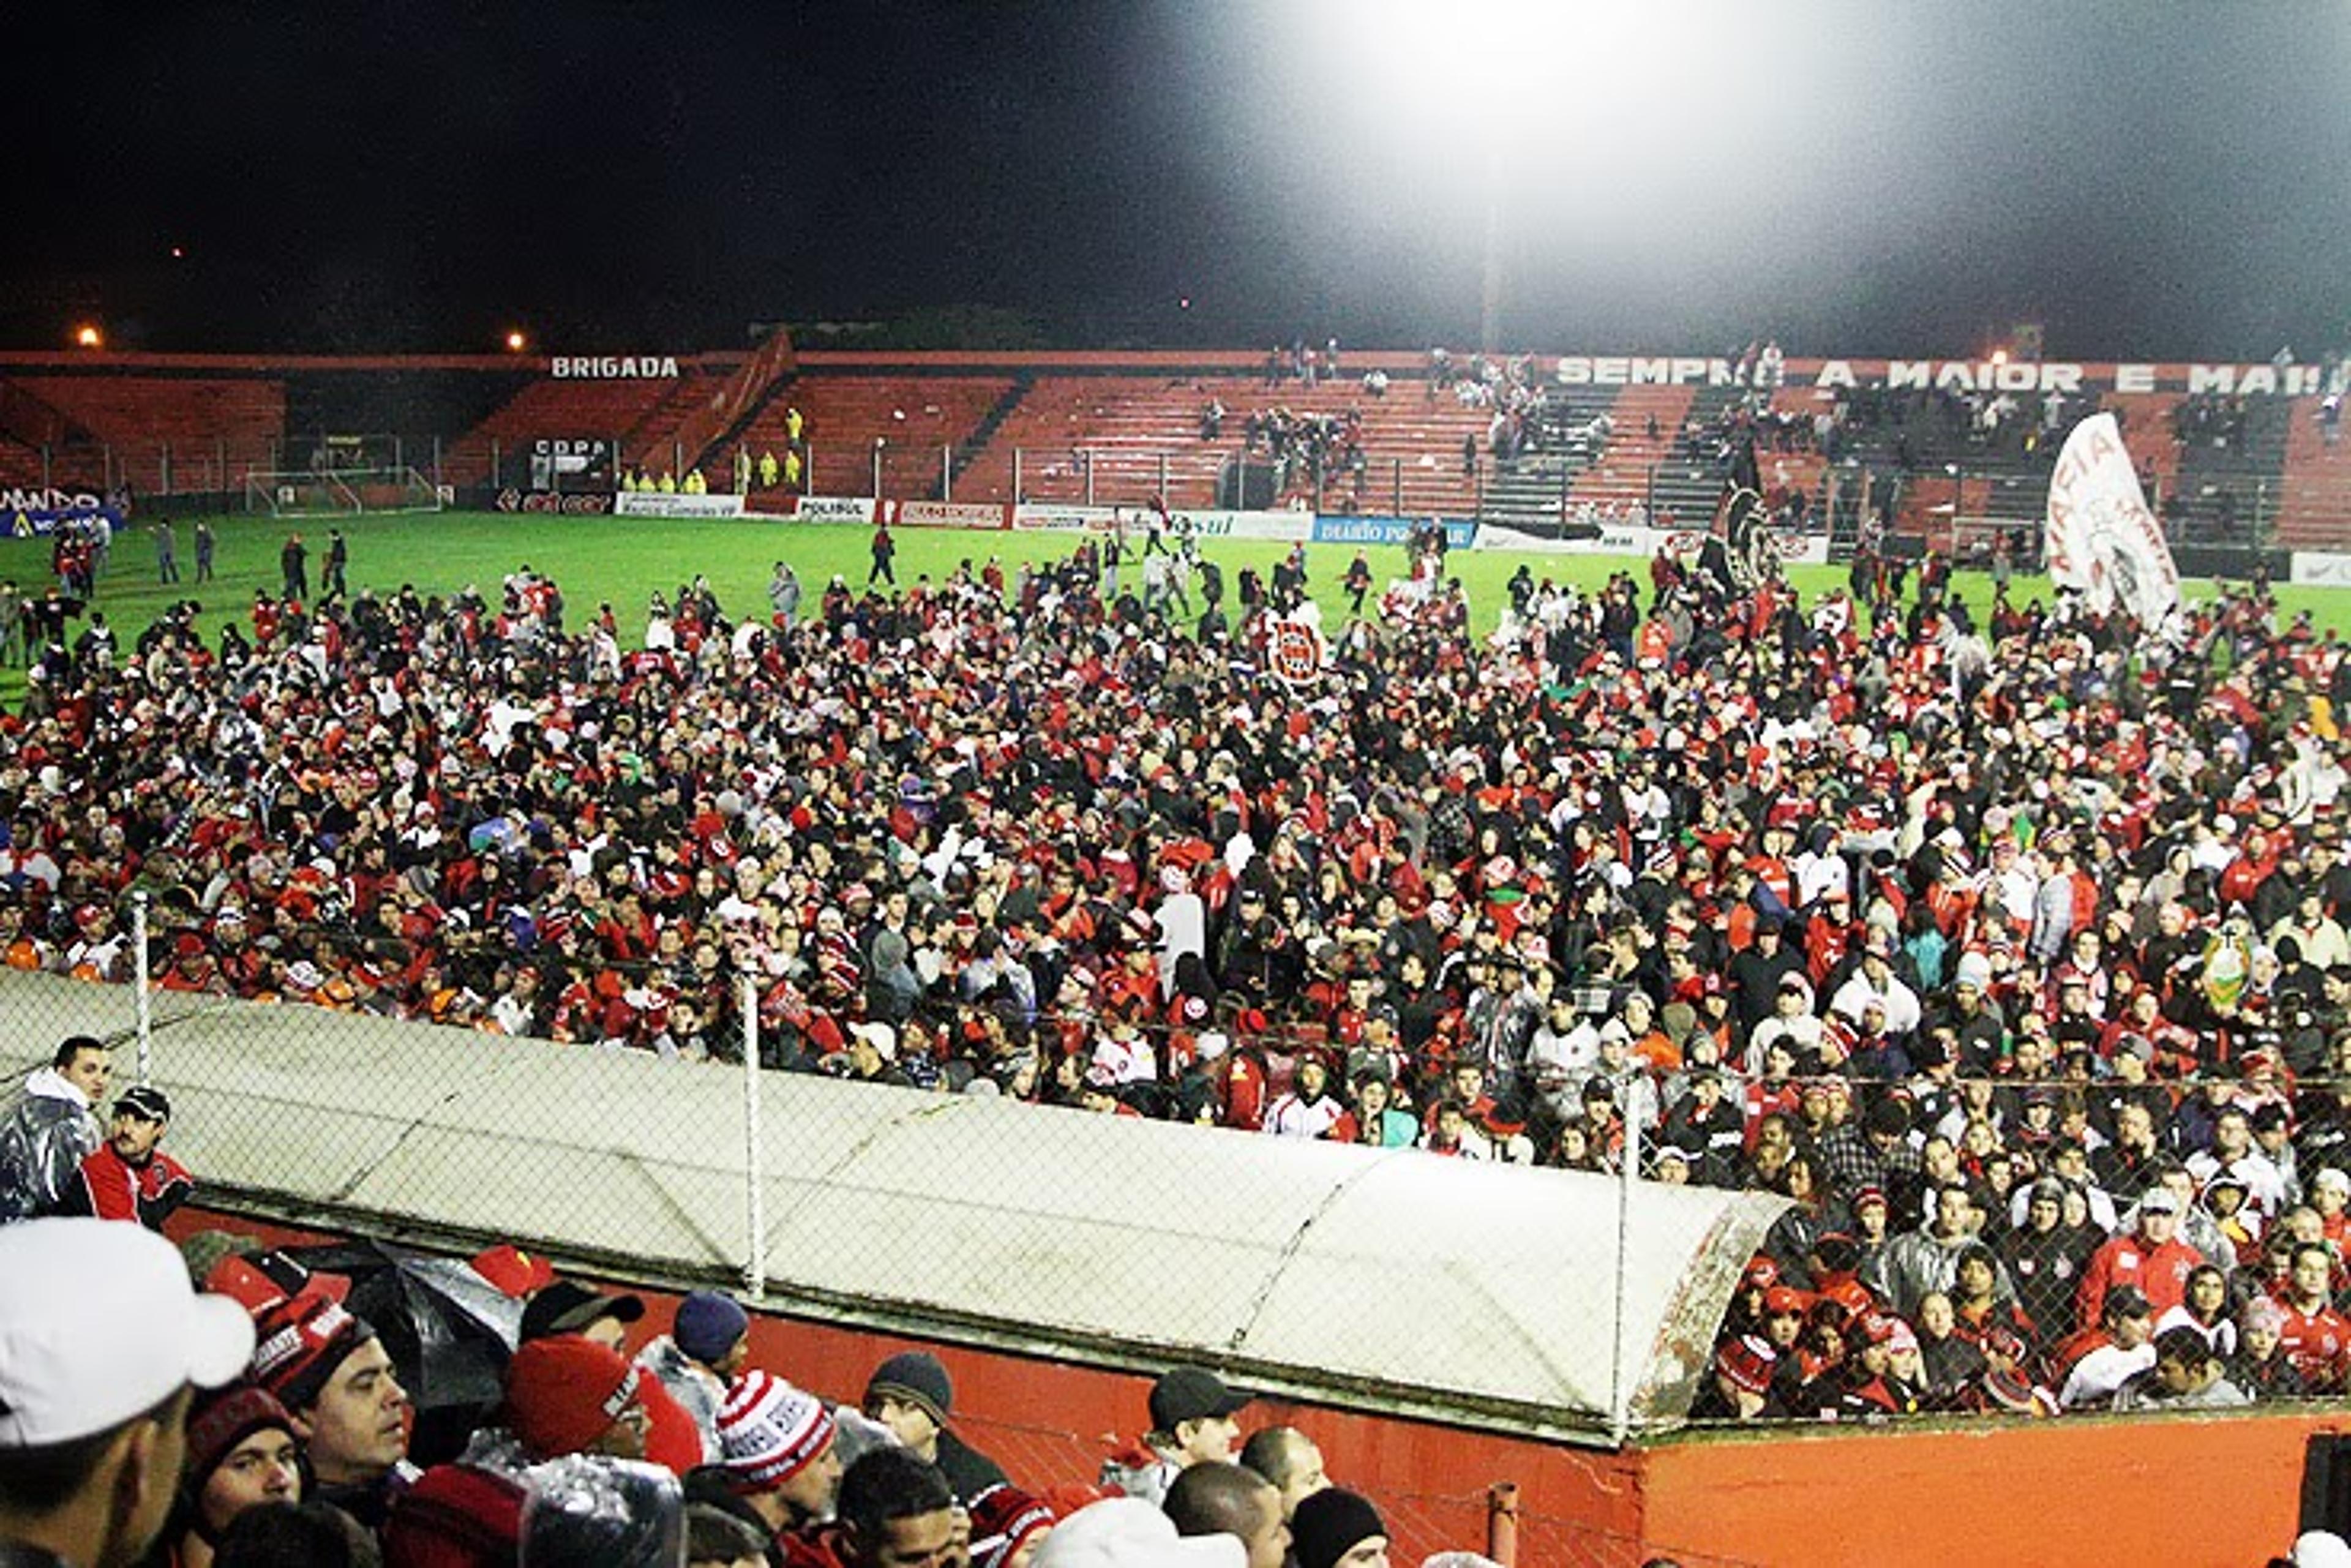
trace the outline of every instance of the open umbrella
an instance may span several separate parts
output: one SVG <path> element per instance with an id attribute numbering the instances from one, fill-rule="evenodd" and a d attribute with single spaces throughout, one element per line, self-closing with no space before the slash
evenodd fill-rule
<path id="1" fill-rule="evenodd" d="M 523 1303 L 495 1288 L 468 1264 L 364 1240 L 285 1249 L 287 1256 L 314 1272 L 342 1276 L 351 1282 L 345 1307 L 375 1329 L 417 1411 L 410 1457 L 423 1466 L 455 1458 L 470 1434 L 502 1399 L 505 1367 L 518 1337 Z"/>

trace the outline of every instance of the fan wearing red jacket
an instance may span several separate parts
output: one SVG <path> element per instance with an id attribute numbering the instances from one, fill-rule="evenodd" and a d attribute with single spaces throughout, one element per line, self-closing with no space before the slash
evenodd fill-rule
<path id="1" fill-rule="evenodd" d="M 2324 1244 L 2310 1243 L 2295 1248 L 2288 1287 L 2283 1303 L 2284 1322 L 2281 1333 L 2282 1351 L 2314 1394 L 2340 1394 L 2351 1380 L 2351 1323 L 2334 1305 L 2331 1290 L 2333 1255 Z"/>
<path id="2" fill-rule="evenodd" d="M 168 1218 L 193 1194 L 193 1178 L 185 1167 L 159 1149 L 172 1113 L 168 1100 L 161 1090 L 141 1083 L 125 1092 L 116 1102 L 108 1140 L 82 1161 L 77 1179 L 66 1188 L 61 1204 L 61 1213 L 134 1222 L 159 1232 Z"/>
<path id="3" fill-rule="evenodd" d="M 2203 1260 L 2201 1253 L 2177 1236 L 2179 1199 L 2167 1186 L 2158 1183 L 2141 1197 L 2137 1230 L 2113 1238 L 2098 1249 L 2085 1270 L 2078 1295 L 2078 1321 L 2088 1324 L 2100 1322 L 2107 1291 L 2126 1284 L 2143 1291 L 2158 1316 L 2184 1301 L 2188 1277 Z"/>

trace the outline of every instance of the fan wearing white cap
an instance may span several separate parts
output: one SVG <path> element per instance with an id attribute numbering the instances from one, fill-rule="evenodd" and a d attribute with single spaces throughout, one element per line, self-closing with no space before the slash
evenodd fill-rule
<path id="1" fill-rule="evenodd" d="M 177 1249 L 142 1228 L 85 1218 L 48 1218 L 0 1228 L 0 1560 L 12 1564 L 125 1568 L 146 1552 L 166 1520 L 184 1463 L 190 1389 L 221 1386 L 241 1375 L 255 1346 L 251 1321 L 235 1301 L 194 1292 Z"/>

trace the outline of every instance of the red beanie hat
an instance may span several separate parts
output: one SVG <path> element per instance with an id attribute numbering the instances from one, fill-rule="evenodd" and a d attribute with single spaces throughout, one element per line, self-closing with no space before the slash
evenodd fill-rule
<path id="1" fill-rule="evenodd" d="M 536 1458 L 550 1458 L 587 1450 L 614 1425 L 637 1394 L 640 1370 L 608 1347 L 577 1335 L 558 1335 L 527 1343 L 518 1349 L 507 1367 L 506 1408 L 511 1429 Z"/>

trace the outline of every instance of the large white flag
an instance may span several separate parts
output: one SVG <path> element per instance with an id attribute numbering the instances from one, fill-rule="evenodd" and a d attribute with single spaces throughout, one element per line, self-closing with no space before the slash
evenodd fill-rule
<path id="1" fill-rule="evenodd" d="M 2104 614 L 2118 606 L 2152 630 L 2179 604 L 2179 575 L 2159 526 L 2146 501 L 2115 416 L 2108 412 L 2080 421 L 2066 440 L 2051 482 L 2045 532 L 2045 557 L 2051 576 L 2059 587 L 2082 591 L 2093 611 Z"/>

